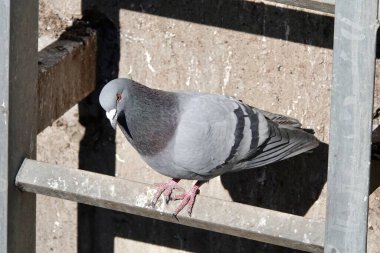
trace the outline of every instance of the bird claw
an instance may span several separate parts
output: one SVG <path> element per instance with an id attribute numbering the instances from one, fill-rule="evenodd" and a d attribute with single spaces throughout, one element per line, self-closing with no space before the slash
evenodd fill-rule
<path id="1" fill-rule="evenodd" d="M 193 207 L 195 200 L 197 194 L 199 194 L 199 187 L 200 185 L 195 184 L 188 192 L 177 195 L 174 198 L 178 200 L 182 200 L 180 204 L 177 207 L 174 213 L 172 213 L 176 216 L 181 211 L 182 211 L 185 206 L 188 206 L 187 211 L 187 212 L 190 218 L 191 216 Z"/>
<path id="2" fill-rule="evenodd" d="M 155 207 L 158 200 L 164 190 L 163 188 L 158 188 L 156 193 L 155 194 L 153 199 L 151 203 L 151 206 L 154 208 Z"/>
<path id="3" fill-rule="evenodd" d="M 158 200 L 159 195 L 158 197 L 156 197 L 156 193 L 152 201 L 151 202 L 151 207 L 154 208 L 155 208 L 156 204 Z"/>
<path id="4" fill-rule="evenodd" d="M 170 195 L 166 195 L 164 194 L 165 203 L 168 204 L 171 199 L 171 196 Z"/>
<path id="5" fill-rule="evenodd" d="M 170 200 L 171 200 L 171 196 L 173 189 L 184 189 L 176 185 L 177 184 L 179 180 L 177 179 L 172 179 L 172 180 L 166 183 L 158 183 L 154 184 L 157 189 L 157 191 L 154 195 L 154 197 L 151 203 L 151 206 L 154 208 L 160 196 L 163 195 L 166 203 L 167 205 Z"/>
<path id="6" fill-rule="evenodd" d="M 172 216 L 174 218 L 178 221 L 176 222 L 179 222 L 179 220 L 177 216 L 177 214 L 173 213 Z"/>
<path id="7" fill-rule="evenodd" d="M 172 194 L 173 189 L 178 189 L 182 191 L 186 191 L 181 187 L 177 186 L 178 181 L 175 179 L 173 179 L 167 183 L 163 184 L 155 184 L 158 188 L 150 205 L 154 208 L 160 196 L 164 194 L 164 199 L 167 205 L 170 200 L 182 200 L 175 210 L 172 216 L 178 221 L 179 221 L 177 217 L 178 213 L 183 210 L 186 205 L 187 207 L 187 212 L 190 218 L 191 217 L 192 211 L 193 206 L 195 201 L 196 195 L 199 194 L 199 188 L 202 182 L 197 181 L 192 187 L 189 191 L 178 194 L 173 197 Z"/>
<path id="8" fill-rule="evenodd" d="M 176 195 L 170 199 L 174 200 L 182 200 L 186 197 L 186 193 L 183 193 L 181 194 Z"/>
<path id="9" fill-rule="evenodd" d="M 181 192 L 185 192 L 185 189 L 182 187 L 178 185 L 175 185 L 173 189 L 177 190 Z"/>

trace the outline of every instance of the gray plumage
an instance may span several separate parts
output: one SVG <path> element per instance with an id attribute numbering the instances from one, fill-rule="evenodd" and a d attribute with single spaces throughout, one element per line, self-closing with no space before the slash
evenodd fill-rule
<path id="1" fill-rule="evenodd" d="M 149 165 L 158 172 L 172 178 L 199 180 L 206 180 L 225 173 L 262 166 L 294 156 L 317 147 L 319 143 L 314 136 L 300 129 L 301 124 L 295 119 L 281 115 L 268 112 L 252 107 L 232 97 L 213 94 L 190 92 L 169 92 L 149 88 L 128 79 L 115 79 L 107 84 L 103 89 L 100 95 L 100 104 L 104 108 L 114 128 L 117 122 L 127 139 Z"/>

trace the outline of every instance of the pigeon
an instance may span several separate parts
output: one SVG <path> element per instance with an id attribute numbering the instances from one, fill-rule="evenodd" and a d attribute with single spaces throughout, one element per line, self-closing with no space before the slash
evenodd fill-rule
<path id="1" fill-rule="evenodd" d="M 118 125 L 128 141 L 137 151 L 145 162 L 156 171 L 172 179 L 166 183 L 156 185 L 157 189 L 152 202 L 153 208 L 161 195 L 165 197 L 166 203 L 170 200 L 182 200 L 173 214 L 176 218 L 178 213 L 186 207 L 189 215 L 191 214 L 195 199 L 201 185 L 209 180 L 222 174 L 255 168 L 288 158 L 313 149 L 319 145 L 319 141 L 313 135 L 301 129 L 301 125 L 298 120 L 278 114 L 268 112 L 251 106 L 233 97 L 221 95 L 187 91 L 171 92 L 150 88 L 132 80 L 123 78 L 119 78 L 111 81 L 104 86 L 99 97 L 99 101 L 114 129 Z M 196 180 L 189 191 L 172 196 L 173 190 L 181 188 L 177 184 L 181 179 Z"/>

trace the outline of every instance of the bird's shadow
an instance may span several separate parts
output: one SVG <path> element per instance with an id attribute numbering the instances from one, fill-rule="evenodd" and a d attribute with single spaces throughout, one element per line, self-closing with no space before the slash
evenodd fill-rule
<path id="1" fill-rule="evenodd" d="M 319 197 L 322 190 L 327 180 L 328 154 L 328 145 L 325 143 L 320 143 L 319 147 L 308 153 L 304 153 L 297 156 L 262 167 L 253 169 L 245 170 L 235 173 L 229 173 L 221 176 L 221 181 L 223 186 L 229 193 L 233 201 L 241 203 L 302 216 L 306 213 Z"/>
<path id="2" fill-rule="evenodd" d="M 233 201 L 241 203 L 287 213 L 297 215 L 304 216 L 319 198 L 323 188 L 327 181 L 328 163 L 328 144 L 321 142 L 319 146 L 311 152 L 301 154 L 292 158 L 258 168 L 232 173 L 221 175 L 221 181 L 223 186 L 229 193 Z M 373 193 L 380 185 L 380 172 L 379 167 L 380 161 L 379 156 L 379 139 L 380 126 L 373 131 L 372 142 L 372 156 L 369 194 Z"/>

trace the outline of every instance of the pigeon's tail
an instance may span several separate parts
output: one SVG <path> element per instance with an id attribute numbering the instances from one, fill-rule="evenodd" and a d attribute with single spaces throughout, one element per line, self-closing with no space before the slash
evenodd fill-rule
<path id="1" fill-rule="evenodd" d="M 270 136 L 266 142 L 261 145 L 255 153 L 255 155 L 248 160 L 247 158 L 241 165 L 245 168 L 253 168 L 263 166 L 277 161 L 286 159 L 297 155 L 315 148 L 319 145 L 319 141 L 312 135 L 300 129 L 286 126 L 282 126 L 268 120 L 268 126 L 270 130 Z"/>

